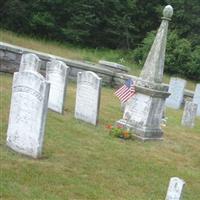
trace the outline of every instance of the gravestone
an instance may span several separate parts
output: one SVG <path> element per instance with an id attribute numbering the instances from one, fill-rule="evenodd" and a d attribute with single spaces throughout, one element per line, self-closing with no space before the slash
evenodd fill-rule
<path id="1" fill-rule="evenodd" d="M 181 179 L 177 177 L 172 177 L 170 180 L 167 193 L 165 200 L 181 200 L 183 189 L 185 184 L 184 180 Z"/>
<path id="2" fill-rule="evenodd" d="M 176 78 L 172 77 L 170 80 L 169 88 L 168 92 L 171 94 L 166 100 L 166 106 L 171 108 L 178 109 L 180 108 L 183 101 L 184 92 L 185 84 L 186 86 L 186 81 L 180 78 Z"/>
<path id="3" fill-rule="evenodd" d="M 77 88 L 76 97 L 75 114 L 75 118 L 80 119 L 91 124 L 96 125 L 98 121 L 99 108 L 100 104 L 101 84 L 101 78 L 100 78 L 93 72 L 87 71 L 85 72 L 79 72 L 77 76 Z"/>
<path id="4" fill-rule="evenodd" d="M 194 127 L 195 123 L 195 119 L 197 111 L 197 104 L 194 103 L 189 101 L 186 101 L 185 104 L 184 110 L 182 118 L 182 120 L 181 124 L 187 127 L 192 128 Z"/>
<path id="5" fill-rule="evenodd" d="M 151 140 L 162 140 L 163 132 L 160 125 L 165 104 L 165 99 L 170 95 L 167 91 L 168 87 L 162 83 L 163 77 L 165 55 L 168 27 L 169 22 L 173 14 L 173 8 L 168 4 L 163 10 L 163 15 L 161 24 L 158 30 L 150 51 L 145 62 L 139 78 L 136 79 L 135 84 L 135 95 L 130 98 L 129 103 L 125 107 L 123 118 L 117 121 L 116 124 L 122 126 L 127 129 L 131 132 L 133 136 L 144 141 Z"/>
<path id="6" fill-rule="evenodd" d="M 7 134 L 7 145 L 15 151 L 32 157 L 37 158 L 41 156 L 43 143 L 45 125 L 47 112 L 48 98 L 49 91 L 50 85 L 43 76 L 36 72 L 25 71 L 21 72 L 14 73 L 12 90 L 12 94 L 10 111 L 8 127 Z"/>
<path id="7" fill-rule="evenodd" d="M 200 116 L 200 84 L 197 84 L 196 87 L 194 94 L 193 101 L 193 103 L 196 103 L 198 107 L 197 110 L 197 116 Z"/>
<path id="8" fill-rule="evenodd" d="M 26 71 L 31 71 L 38 72 L 40 71 L 41 61 L 37 55 L 30 53 L 26 53 L 28 54 L 23 54 L 21 58 L 20 66 L 19 68 L 19 72 Z"/>
<path id="9" fill-rule="evenodd" d="M 49 83 L 50 81 L 50 91 L 49 95 L 48 108 L 59 113 L 62 113 L 62 115 L 64 111 L 64 107 L 66 92 L 67 84 L 67 80 L 69 69 L 64 62 L 53 59 L 51 62 L 47 63 L 46 70 L 46 78 Z"/>

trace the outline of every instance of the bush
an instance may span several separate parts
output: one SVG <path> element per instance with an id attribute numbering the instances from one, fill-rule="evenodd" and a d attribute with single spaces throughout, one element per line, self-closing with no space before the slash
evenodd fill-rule
<path id="1" fill-rule="evenodd" d="M 175 31 L 172 32 L 168 34 L 167 45 L 165 63 L 165 72 L 166 72 L 172 75 L 178 75 L 195 80 L 200 80 L 200 57 L 199 59 L 200 51 L 200 46 L 196 46 L 196 47 L 193 51 L 191 45 L 191 44 L 187 39 L 183 39 L 179 37 Z M 155 31 L 151 31 L 153 32 L 148 33 L 146 38 L 143 40 L 142 45 L 134 50 L 133 53 L 134 60 L 141 65 L 143 65 L 155 37 Z"/>
<path id="2" fill-rule="evenodd" d="M 196 47 L 193 52 L 192 52 L 190 65 L 188 67 L 188 76 L 194 79 L 194 80 L 198 80 L 199 82 L 200 78 L 200 45 L 196 46 Z"/>

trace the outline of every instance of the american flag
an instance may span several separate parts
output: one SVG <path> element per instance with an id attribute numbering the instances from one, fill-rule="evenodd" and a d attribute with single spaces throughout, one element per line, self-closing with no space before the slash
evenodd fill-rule
<path id="1" fill-rule="evenodd" d="M 135 94 L 135 90 L 134 81 L 133 83 L 132 79 L 127 79 L 129 80 L 126 80 L 123 86 L 118 89 L 115 93 L 115 94 L 119 99 L 122 103 L 126 102 L 127 100 Z"/>

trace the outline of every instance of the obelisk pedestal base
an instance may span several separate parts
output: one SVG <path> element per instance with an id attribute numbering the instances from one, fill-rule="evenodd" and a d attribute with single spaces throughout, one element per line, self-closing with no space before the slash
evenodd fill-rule
<path id="1" fill-rule="evenodd" d="M 142 127 L 133 126 L 133 125 L 128 123 L 126 120 L 122 119 L 121 119 L 117 121 L 116 124 L 117 125 L 123 126 L 123 128 L 131 132 L 132 138 L 135 138 L 144 141 L 155 140 L 159 140 L 159 141 L 163 140 L 163 133 L 162 129 L 158 128 Z"/>

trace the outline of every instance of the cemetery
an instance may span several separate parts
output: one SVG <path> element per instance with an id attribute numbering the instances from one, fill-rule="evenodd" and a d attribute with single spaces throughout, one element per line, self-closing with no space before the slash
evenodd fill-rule
<path id="1" fill-rule="evenodd" d="M 53 44 L 56 53 L 51 53 L 50 43 L 41 43 L 48 51 L 29 46 L 29 40 L 16 35 L 9 36 L 9 32 L 0 31 L 3 37 L 0 42 L 0 136 L 0 199 L 24 199 L 132 199 L 140 200 L 153 199 L 178 200 L 200 200 L 199 190 L 200 186 L 200 117 L 199 113 L 200 103 L 200 83 L 175 76 L 168 76 L 164 74 L 168 29 L 173 13 L 173 7 L 168 5 L 164 7 L 160 24 L 148 54 L 141 70 L 134 70 L 125 65 L 97 56 L 98 62 L 89 62 L 83 58 L 79 60 L 71 57 L 59 55 L 59 45 Z M 19 45 L 17 41 L 25 41 L 28 45 Z M 34 45 L 39 41 L 33 40 Z"/>

